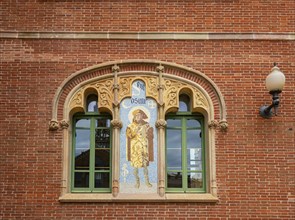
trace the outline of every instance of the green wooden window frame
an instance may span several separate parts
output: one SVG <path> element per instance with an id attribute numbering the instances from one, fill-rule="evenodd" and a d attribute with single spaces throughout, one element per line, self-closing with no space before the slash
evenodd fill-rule
<path id="1" fill-rule="evenodd" d="M 166 149 L 165 147 L 166 155 L 166 193 L 202 193 L 206 192 L 206 175 L 205 146 L 204 142 L 205 138 L 204 125 L 204 119 L 202 115 L 198 114 L 192 114 L 189 112 L 179 112 L 166 116 L 167 123 L 166 132 Z M 199 134 L 199 146 L 194 145 L 193 147 L 190 145 L 194 144 L 194 140 L 188 140 L 187 138 L 192 139 L 192 133 Z M 191 126 L 190 120 L 199 122 L 195 126 Z M 177 164 L 180 166 L 170 167 L 171 163 Z M 176 122 L 171 125 L 172 120 Z M 193 135 L 197 141 L 197 136 Z M 191 157 L 191 156 L 193 156 L 193 161 Z"/>
<path id="2" fill-rule="evenodd" d="M 98 112 L 88 112 L 84 114 L 78 114 L 73 117 L 73 144 L 71 170 L 72 168 L 71 177 L 71 192 L 96 192 L 107 193 L 111 192 L 111 180 L 112 172 L 111 174 L 112 167 L 111 148 L 112 144 L 111 142 L 112 138 L 111 131 L 111 116 L 99 114 Z M 101 156 L 105 155 L 109 158 L 101 157 L 110 165 L 106 166 L 102 166 L 96 163 L 104 163 L 97 159 Z M 81 149 L 81 153 L 77 156 L 81 157 L 82 162 L 78 162 L 78 158 L 76 158 L 76 153 Z M 107 141 L 103 140 L 103 137 L 98 135 L 108 135 Z M 78 133 L 81 140 L 78 144 L 77 139 Z M 84 141 L 86 143 L 81 147 L 79 143 Z M 100 137 L 100 141 L 96 141 L 96 134 L 99 140 Z M 76 123 L 84 119 L 83 123 Z M 98 125 L 98 123 L 102 123 L 103 125 Z M 83 157 L 87 157 L 86 161 Z"/>

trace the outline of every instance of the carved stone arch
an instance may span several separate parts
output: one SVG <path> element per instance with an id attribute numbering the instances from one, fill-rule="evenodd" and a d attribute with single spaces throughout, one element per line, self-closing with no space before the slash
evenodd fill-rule
<path id="1" fill-rule="evenodd" d="M 125 85 L 129 84 L 128 77 L 141 77 L 145 76 L 146 83 L 153 85 L 153 89 L 148 90 L 154 92 L 146 96 L 157 97 L 159 89 L 164 88 L 167 84 L 166 80 L 172 80 L 187 84 L 193 89 L 194 95 L 193 105 L 194 110 L 206 111 L 210 116 L 209 118 L 211 127 L 215 127 L 216 123 L 220 127 L 226 130 L 227 126 L 226 119 L 226 109 L 223 97 L 219 89 L 211 79 L 204 74 L 198 71 L 178 64 L 153 60 L 123 60 L 104 63 L 87 68 L 77 72 L 68 77 L 57 90 L 53 100 L 52 111 L 52 119 L 50 123 L 50 129 L 55 130 L 59 127 L 55 125 L 63 120 L 68 120 L 69 106 L 69 101 L 77 91 L 86 85 L 93 83 L 98 90 L 99 96 L 103 98 L 99 100 L 101 106 L 105 106 L 99 110 L 112 113 L 112 104 L 116 103 L 124 97 L 129 95 Z M 177 105 L 172 101 L 173 94 L 170 94 L 168 102 L 173 103 L 168 109 Z M 118 97 L 114 97 L 113 89 L 119 89 Z M 78 93 L 74 99 L 78 104 L 81 98 Z M 77 105 L 74 109 L 78 111 L 81 105 Z M 148 83 L 146 77 L 150 77 L 152 81 Z M 169 91 L 176 92 L 170 86 Z M 120 79 L 120 84 L 113 79 Z M 103 80 L 108 80 L 108 87 Z M 209 110 L 204 106 L 208 104 Z M 178 86 L 183 87 L 186 85 L 179 85 Z M 160 78 L 159 80 L 155 78 Z M 126 90 L 124 94 L 124 89 Z"/>
<path id="2" fill-rule="evenodd" d="M 91 94 L 97 95 L 98 97 L 98 107 L 100 112 L 106 112 L 112 114 L 112 101 L 113 97 L 112 93 L 110 89 L 113 85 L 113 83 L 111 79 L 107 80 L 103 80 L 98 82 L 90 83 L 82 87 L 77 89 L 71 97 L 69 97 L 69 101 L 65 103 L 65 110 L 68 109 L 64 114 L 65 116 L 69 113 L 70 118 L 74 113 L 79 112 L 86 112 L 87 110 L 86 101 L 87 103 L 87 97 Z"/>
<path id="3" fill-rule="evenodd" d="M 198 88 L 198 85 L 194 85 L 193 83 L 188 83 L 186 82 L 182 79 L 167 79 L 164 77 L 165 86 L 164 95 L 164 99 L 166 100 L 165 111 L 166 114 L 170 112 L 175 112 L 178 110 L 179 104 L 179 95 L 183 92 L 189 94 L 192 104 L 192 112 L 204 112 L 204 111 L 208 112 L 209 117 L 212 118 L 214 117 L 212 111 L 209 110 L 213 108 L 213 104 L 205 90 Z"/>

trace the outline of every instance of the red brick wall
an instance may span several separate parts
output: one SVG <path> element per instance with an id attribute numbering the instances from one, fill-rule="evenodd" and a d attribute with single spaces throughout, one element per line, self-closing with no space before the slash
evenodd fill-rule
<path id="1" fill-rule="evenodd" d="M 2 30 L 33 31 L 144 31 L 188 31 L 211 32 L 289 32 L 295 29 L 295 4 L 293 0 L 270 1 L 249 0 L 245 1 L 233 0 L 187 0 L 183 1 L 179 0 L 128 0 L 78 1 L 74 0 L 70 1 L 56 1 L 52 0 L 38 1 L 23 1 L 1 1 L 0 5 L 3 23 L 0 27 Z"/>
<path id="2" fill-rule="evenodd" d="M 294 161 L 295 149 L 295 41 L 224 40 L 186 41 L 160 40 L 72 40 L 0 39 L 0 113 L 0 219 L 163 219 L 205 218 L 212 219 L 237 218 L 252 219 L 295 219 L 295 165 Z M 56 90 L 66 77 L 79 70 L 102 62 L 134 58 L 139 59 L 153 59 L 177 63 L 201 71 L 213 80 L 221 90 L 226 103 L 229 127 L 228 133 L 216 133 L 216 170 L 219 202 L 217 204 L 197 203 L 59 203 L 62 174 L 62 133 L 48 131 L 48 124 L 51 119 L 52 100 Z M 275 3 L 266 1 L 167 1 L 164 5 L 157 1 L 112 1 L 89 1 L 85 2 L 73 1 L 48 1 L 8 3 L 1 2 L 2 20 L 1 30 L 29 31 L 178 31 L 243 32 L 290 32 L 295 30 L 294 1 L 280 1 Z M 278 62 L 279 66 L 286 76 L 286 85 L 281 97 L 281 103 L 278 116 L 269 120 L 261 119 L 257 112 L 261 105 L 271 103 L 271 98 L 264 86 L 264 81 L 274 62 Z M 173 16 L 166 13 L 177 11 Z"/>

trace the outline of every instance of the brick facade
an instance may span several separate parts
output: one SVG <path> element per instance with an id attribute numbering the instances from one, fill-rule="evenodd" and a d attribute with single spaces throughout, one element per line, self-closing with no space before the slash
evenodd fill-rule
<path id="1" fill-rule="evenodd" d="M 295 219 L 295 165 L 294 161 L 295 149 L 295 40 L 255 40 L 243 39 L 191 40 L 77 39 L 65 39 L 9 38 L 1 37 L 0 42 L 0 100 L 1 104 L 0 161 L 1 178 L 0 183 L 0 219 L 200 219 Z M 72 74 L 84 68 L 105 62 L 128 59 L 148 59 L 176 63 L 200 71 L 210 78 L 219 88 L 225 100 L 227 110 L 228 132 L 216 132 L 216 176 L 219 203 L 178 202 L 64 203 L 58 201 L 61 190 L 62 168 L 62 131 L 50 132 L 47 125 L 51 119 L 53 98 L 56 91 L 63 81 Z M 49 1 L 1 2 L 1 22 L 0 33 L 13 32 L 95 31 L 100 32 L 197 32 L 236 33 L 247 32 L 256 33 L 273 32 L 295 34 L 295 1 L 289 0 L 276 2 L 258 1 L 161 1 L 134 1 Z M 271 103 L 271 98 L 264 85 L 264 81 L 274 62 L 278 62 L 286 77 L 286 84 L 281 96 L 281 103 L 278 115 L 269 120 L 261 118 L 258 114 L 259 106 Z"/>

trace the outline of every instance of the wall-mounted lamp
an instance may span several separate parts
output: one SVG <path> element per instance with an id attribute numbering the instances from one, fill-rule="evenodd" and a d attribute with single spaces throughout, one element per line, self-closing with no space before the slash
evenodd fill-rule
<path id="1" fill-rule="evenodd" d="M 259 111 L 261 117 L 262 116 L 264 118 L 271 118 L 273 114 L 272 110 L 270 109 L 274 108 L 274 115 L 277 115 L 277 110 L 279 106 L 279 93 L 281 93 L 285 83 L 285 75 L 281 72 L 276 63 L 274 63 L 274 67 L 272 68 L 271 73 L 267 76 L 266 81 L 266 87 L 271 95 L 272 95 L 272 104 L 268 106 L 262 106 Z"/>

